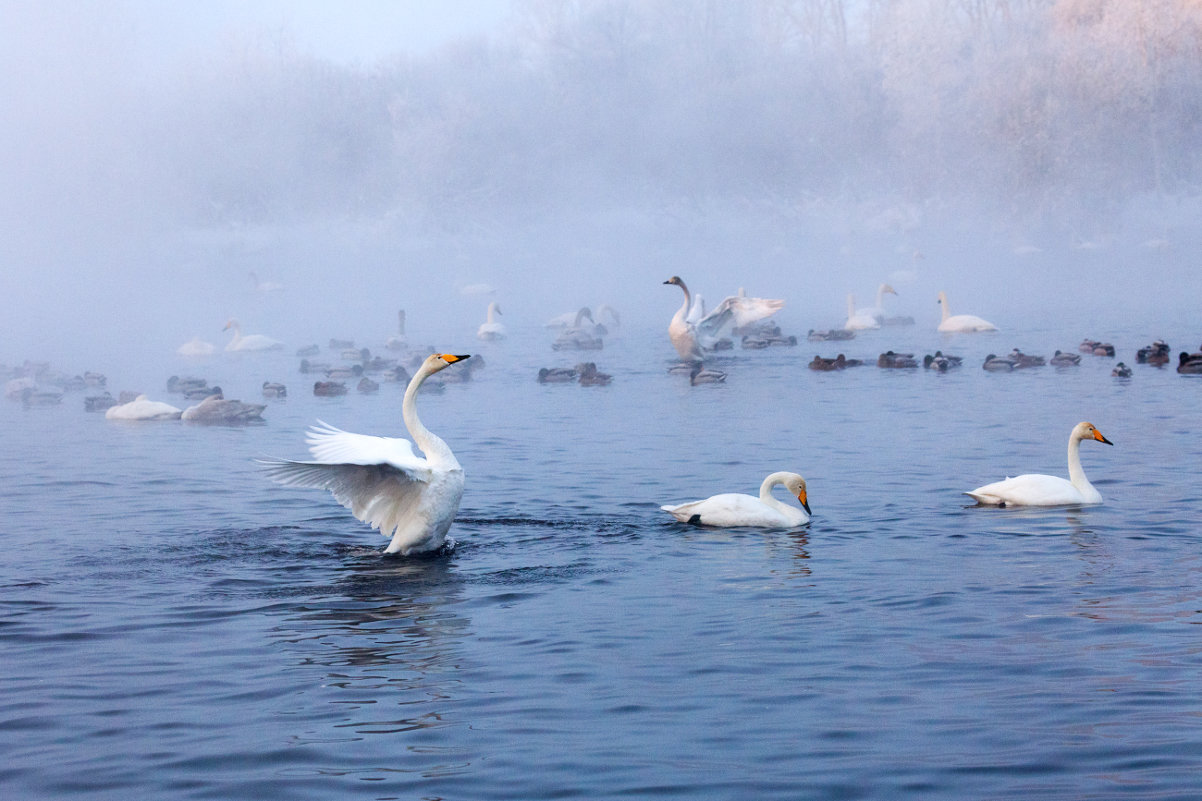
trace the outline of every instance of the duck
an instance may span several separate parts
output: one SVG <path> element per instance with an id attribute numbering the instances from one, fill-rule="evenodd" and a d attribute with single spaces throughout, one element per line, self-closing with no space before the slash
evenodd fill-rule
<path id="1" fill-rule="evenodd" d="M 1053 356 L 1050 360 L 1051 365 L 1059 367 L 1079 366 L 1081 357 L 1079 354 L 1071 354 L 1056 350 Z"/>
<path id="2" fill-rule="evenodd" d="M 941 350 L 937 350 L 934 354 L 927 354 L 923 359 L 924 368 L 945 372 L 949 369 L 962 366 L 962 357 L 943 354 Z"/>
<path id="3" fill-rule="evenodd" d="M 887 368 L 917 368 L 918 364 L 913 354 L 905 353 L 896 353 L 890 350 L 879 355 L 877 363 L 878 367 Z"/>
<path id="4" fill-rule="evenodd" d="M 479 326 L 477 333 L 477 338 L 486 341 L 493 341 L 503 339 L 507 336 L 507 329 L 503 324 L 496 321 L 496 316 L 502 314 L 498 304 L 494 300 L 488 304 L 486 315 L 486 321 Z"/>
<path id="5" fill-rule="evenodd" d="M 86 412 L 95 412 L 106 411 L 114 406 L 118 405 L 119 401 L 115 398 L 106 390 L 102 395 L 90 396 L 84 398 L 84 407 Z"/>
<path id="6" fill-rule="evenodd" d="M 223 330 L 233 330 L 234 336 L 226 345 L 225 350 L 238 352 L 249 351 L 279 350 L 285 346 L 281 341 L 263 335 L 257 334 L 243 335 L 238 321 L 230 318 Z"/>
<path id="7" fill-rule="evenodd" d="M 192 339 L 177 348 L 177 354 L 183 356 L 191 358 L 209 356 L 216 352 L 216 345 L 203 340 L 198 336 L 194 336 Z"/>
<path id="8" fill-rule="evenodd" d="M 265 405 L 244 403 L 238 400 L 226 399 L 218 392 L 206 398 L 199 403 L 184 410 L 181 415 L 182 420 L 191 422 L 211 424 L 242 424 L 251 422 L 262 421 L 262 414 L 266 407 Z"/>
<path id="9" fill-rule="evenodd" d="M 182 394 L 207 387 L 208 383 L 205 379 L 194 377 L 181 377 L 173 375 L 167 379 L 166 388 L 169 393 Z"/>
<path id="10" fill-rule="evenodd" d="M 994 354 L 988 354 L 985 359 L 982 366 L 984 370 L 994 372 L 1008 372 L 1014 370 L 1017 365 L 1012 359 L 997 356 Z"/>
<path id="11" fill-rule="evenodd" d="M 368 394 L 377 392 L 380 387 L 379 383 L 364 375 L 359 381 L 356 388 L 361 393 Z"/>
<path id="12" fill-rule="evenodd" d="M 282 383 L 276 382 L 264 381 L 262 385 L 262 393 L 264 397 L 271 398 L 285 398 L 287 394 L 286 386 Z"/>
<path id="13" fill-rule="evenodd" d="M 1202 353 L 1189 353 L 1182 351 L 1179 355 L 1179 363 L 1176 371 L 1181 374 L 1202 374 Z"/>
<path id="14" fill-rule="evenodd" d="M 328 397 L 339 396 L 347 394 L 347 388 L 344 383 L 333 381 L 318 381 L 314 383 L 313 394 L 316 396 Z"/>
<path id="15" fill-rule="evenodd" d="M 355 340 L 350 339 L 329 338 L 328 347 L 332 351 L 342 351 L 354 349 L 356 348 Z"/>
<path id="16" fill-rule="evenodd" d="M 1015 369 L 1021 369 L 1041 366 L 1045 366 L 1046 362 L 1045 358 L 1040 356 L 1035 356 L 1022 353 L 1018 348 L 1014 348 L 1007 358 L 1014 362 Z"/>
<path id="17" fill-rule="evenodd" d="M 64 396 L 63 392 L 58 392 L 42 389 L 35 387 L 26 387 L 21 394 L 21 400 L 26 407 L 41 406 L 51 406 L 61 404 Z"/>
<path id="18" fill-rule="evenodd" d="M 182 393 L 185 399 L 190 400 L 202 400 L 212 395 L 222 395 L 222 391 L 221 387 L 216 385 L 211 387 L 206 386 L 188 389 Z"/>
<path id="19" fill-rule="evenodd" d="M 805 478 L 796 473 L 788 472 L 776 472 L 767 476 L 761 484 L 758 497 L 737 493 L 724 493 L 702 500 L 676 505 L 664 505 L 660 508 L 681 522 L 699 525 L 721 527 L 740 527 L 793 528 L 809 523 L 811 511 L 808 502 Z M 800 509 L 781 502 L 771 494 L 776 485 L 783 485 L 802 504 Z"/>
<path id="20" fill-rule="evenodd" d="M 429 355 L 408 384 L 402 404 L 402 418 L 413 442 L 403 438 L 361 435 L 343 431 L 319 420 L 306 437 L 314 460 L 260 459 L 260 463 L 270 478 L 283 485 L 327 490 L 356 517 L 391 539 L 384 553 L 406 555 L 440 550 L 446 542 L 446 535 L 459 508 L 465 484 L 464 472 L 449 446 L 421 423 L 415 406 L 419 389 L 427 378 L 471 356 L 438 353 Z M 414 452 L 413 443 L 425 454 L 424 459 Z"/>
<path id="21" fill-rule="evenodd" d="M 1082 421 L 1077 424 L 1070 433 L 1068 444 L 1068 461 L 1069 479 L 1041 474 L 1025 474 L 983 486 L 965 493 L 974 499 L 979 505 L 1006 506 L 1052 506 L 1102 503 L 1102 497 L 1087 479 L 1081 464 L 1079 449 L 1082 441 L 1090 440 L 1113 445 L 1092 423 Z"/>
<path id="22" fill-rule="evenodd" d="M 680 286 L 684 294 L 684 302 L 671 319 L 668 328 L 669 338 L 681 359 L 686 362 L 701 362 L 703 357 L 698 338 L 696 327 L 686 320 L 691 304 L 691 298 L 689 290 L 684 281 L 678 276 L 673 276 L 663 284 Z"/>
<path id="23" fill-rule="evenodd" d="M 302 358 L 298 370 L 302 373 L 327 373 L 334 368 L 330 362 L 322 362 L 312 361 L 306 358 Z"/>
<path id="24" fill-rule="evenodd" d="M 384 369 L 380 375 L 382 380 L 390 382 L 402 382 L 407 383 L 411 377 L 408 371 L 405 367 L 398 364 Z"/>
<path id="25" fill-rule="evenodd" d="M 942 308 L 942 317 L 941 322 L 937 328 L 938 332 L 949 333 L 994 331 L 998 330 L 995 325 L 979 317 L 972 315 L 951 315 L 945 291 L 940 291 L 937 296 L 937 300 Z"/>
<path id="26" fill-rule="evenodd" d="M 179 420 L 182 414 L 182 410 L 164 402 L 152 401 L 144 394 L 140 394 L 132 401 L 110 407 L 105 413 L 106 419 L 125 421 L 148 421 Z"/>
<path id="27" fill-rule="evenodd" d="M 1133 375 L 1131 368 L 1127 367 L 1123 362 L 1119 362 L 1112 371 L 1111 375 L 1120 378 L 1129 378 Z"/>
<path id="28" fill-rule="evenodd" d="M 1083 353 L 1101 356 L 1107 356 L 1111 357 L 1115 356 L 1115 350 L 1113 345 L 1109 343 L 1103 343 L 1095 340 L 1085 339 L 1079 346 L 1078 350 Z"/>
<path id="29" fill-rule="evenodd" d="M 707 384 L 724 383 L 727 377 L 725 372 L 716 369 L 704 367 L 701 363 L 694 363 L 690 371 L 690 384 L 694 386 L 701 384 Z"/>
<path id="30" fill-rule="evenodd" d="M 1150 345 L 1138 350 L 1136 356 L 1137 363 L 1144 363 L 1161 366 L 1169 362 L 1171 351 L 1169 345 L 1162 340 L 1156 340 Z"/>
<path id="31" fill-rule="evenodd" d="M 310 344 L 312 345 L 305 346 L 298 349 L 295 354 L 297 357 L 306 358 L 317 355 L 322 351 L 317 344 Z"/>
<path id="32" fill-rule="evenodd" d="M 579 376 L 579 383 L 584 386 L 601 386 L 608 385 L 612 380 L 612 376 L 598 371 L 597 365 L 593 362 L 587 362 L 576 365 Z"/>
<path id="33" fill-rule="evenodd" d="M 847 309 L 848 316 L 843 326 L 844 329 L 854 331 L 871 330 L 880 328 L 880 321 L 875 317 L 870 314 L 857 311 L 855 307 L 854 295 L 849 293 L 847 296 Z"/>
<path id="34" fill-rule="evenodd" d="M 578 372 L 576 368 L 570 368 L 562 367 L 550 368 L 544 367 L 539 369 L 537 379 L 538 383 L 570 383 L 576 381 L 578 376 Z"/>

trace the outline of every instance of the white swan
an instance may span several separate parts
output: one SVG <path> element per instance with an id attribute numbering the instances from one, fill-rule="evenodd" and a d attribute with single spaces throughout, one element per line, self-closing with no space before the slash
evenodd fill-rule
<path id="1" fill-rule="evenodd" d="M 1087 479 L 1080 461 L 1079 447 L 1082 440 L 1095 440 L 1109 445 L 1113 445 L 1090 422 L 1080 422 L 1073 429 L 1069 437 L 1068 450 L 1069 479 L 1039 474 L 1026 474 L 990 484 L 965 493 L 982 505 L 1011 506 L 1048 506 L 1102 503 L 1102 497 Z"/>
<path id="2" fill-rule="evenodd" d="M 177 350 L 177 354 L 189 357 L 196 357 L 212 355 L 216 350 L 216 346 L 211 343 L 201 340 L 198 336 L 194 336 L 190 341 L 183 344 Z"/>
<path id="3" fill-rule="evenodd" d="M 588 307 L 583 307 L 575 314 L 573 324 L 562 329 L 552 344 L 553 350 L 597 350 L 603 348 L 604 342 L 601 336 L 597 332 L 601 327 L 596 324 Z"/>
<path id="4" fill-rule="evenodd" d="M 992 331 L 998 330 L 995 325 L 979 317 L 972 315 L 950 315 L 947 298 L 945 292 L 941 291 L 938 294 L 938 301 L 942 308 L 942 319 L 937 329 L 940 332 L 969 332 Z"/>
<path id="5" fill-rule="evenodd" d="M 271 479 L 288 486 L 326 489 L 357 518 L 392 538 L 385 552 L 407 554 L 435 550 L 442 546 L 460 502 L 464 487 L 464 472 L 449 447 L 421 423 L 416 412 L 416 398 L 421 385 L 429 376 L 465 359 L 468 355 L 434 354 L 427 357 L 407 386 L 402 406 L 402 416 L 408 431 L 426 458 L 417 457 L 410 442 L 403 438 L 381 437 L 347 433 L 322 422 L 311 428 L 307 439 L 314 461 L 260 460 Z"/>
<path id="6" fill-rule="evenodd" d="M 855 307 L 854 294 L 848 294 L 847 299 L 847 309 L 848 316 L 843 328 L 851 331 L 877 329 L 881 327 L 881 321 L 869 314 L 857 311 Z"/>
<path id="7" fill-rule="evenodd" d="M 727 297 L 710 312 L 705 314 L 703 303 L 699 319 L 689 319 L 701 334 L 716 337 L 729 324 L 735 333 L 775 314 L 785 306 L 785 300 L 753 297 L 747 297 L 744 289 L 740 288 L 737 295 Z"/>
<path id="8" fill-rule="evenodd" d="M 874 307 L 856 310 L 856 315 L 866 315 L 876 319 L 879 323 L 883 322 L 885 314 L 883 307 L 883 298 L 885 294 L 898 294 L 893 287 L 885 283 L 879 285 L 876 296 L 876 303 Z"/>
<path id="9" fill-rule="evenodd" d="M 230 318 L 223 330 L 233 329 L 234 335 L 225 347 L 225 351 L 253 351 L 282 349 L 285 345 L 278 340 L 259 334 L 243 335 L 238 321 Z"/>
<path id="10" fill-rule="evenodd" d="M 691 295 L 686 285 L 680 277 L 674 276 L 662 283 L 676 285 L 680 287 L 684 293 L 684 302 L 671 319 L 668 329 L 670 340 L 683 361 L 702 361 L 703 357 L 697 337 L 696 327 L 686 320 L 692 303 Z"/>
<path id="11" fill-rule="evenodd" d="M 775 472 L 766 477 L 761 486 L 758 498 L 746 494 L 730 493 L 716 495 L 707 499 L 678 505 L 667 505 L 659 507 L 681 522 L 723 527 L 746 526 L 769 527 L 796 527 L 810 520 L 805 479 L 796 473 L 788 472 Z M 772 496 L 772 488 L 779 484 L 785 486 L 802 504 L 804 511 L 781 502 Z"/>
<path id="12" fill-rule="evenodd" d="M 477 333 L 478 339 L 489 341 L 502 339 L 506 337 L 507 333 L 506 327 L 495 319 L 501 312 L 497 303 L 494 301 L 489 303 L 487 310 L 487 320 L 479 326 Z"/>
<path id="13" fill-rule="evenodd" d="M 105 414 L 106 419 L 130 421 L 151 421 L 180 419 L 182 411 L 178 408 L 166 403 L 149 400 L 147 396 L 143 394 L 138 396 L 131 402 L 110 407 Z"/>
<path id="14" fill-rule="evenodd" d="M 404 350 L 408 348 L 408 343 L 405 330 L 406 320 L 406 312 L 402 309 L 398 311 L 398 334 L 389 337 L 385 344 L 386 348 L 392 350 Z"/>

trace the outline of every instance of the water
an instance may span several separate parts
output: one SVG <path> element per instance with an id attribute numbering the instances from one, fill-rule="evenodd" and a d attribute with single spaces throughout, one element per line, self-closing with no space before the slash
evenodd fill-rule
<path id="1" fill-rule="evenodd" d="M 1110 378 L 1113 360 L 1086 356 L 1078 369 L 990 375 L 977 367 L 987 351 L 1073 349 L 1083 332 L 1075 323 L 945 340 L 924 327 L 864 334 L 854 342 L 732 354 L 718 363 L 730 373 L 726 385 L 695 387 L 666 371 L 671 353 L 661 326 L 628 334 L 587 356 L 616 377 L 609 388 L 537 385 L 536 368 L 575 363 L 511 321 L 512 340 L 475 348 L 487 364 L 472 383 L 421 396 L 422 419 L 454 448 L 469 477 L 450 556 L 383 558 L 384 539 L 353 519 L 324 492 L 279 488 L 256 474 L 255 455 L 304 456 L 303 429 L 317 418 L 362 433 L 400 433 L 400 387 L 385 385 L 376 397 L 312 398 L 291 354 L 221 357 L 191 368 L 166 356 L 129 374 L 158 399 L 168 374 L 191 372 L 221 383 L 228 396 L 254 400 L 263 379 L 287 380 L 291 397 L 269 405 L 265 426 L 118 425 L 83 411 L 79 394 L 50 409 L 0 403 L 0 500 L 6 556 L 0 568 L 0 643 L 7 689 L 0 701 L 0 784 L 7 798 L 411 799 L 674 798 L 758 799 L 1197 798 L 1202 757 L 1202 569 L 1196 508 L 1198 395 L 1202 381 L 1140 365 L 1129 382 Z M 710 531 L 677 524 L 656 507 L 725 491 L 754 492 L 765 474 L 782 468 L 806 475 L 814 523 L 800 531 Z M 962 491 L 1021 471 L 1064 474 L 1067 433 L 1082 418 L 1094 422 L 1116 447 L 1083 444 L 1084 468 L 1107 501 L 1100 507 L 1042 510 L 969 509 Z M 815 352 L 873 358 L 888 347 L 924 354 L 938 347 L 967 357 L 961 372 L 854 370 L 830 375 L 804 369 Z M 1156 335 L 1192 349 L 1197 332 L 1182 324 L 1105 331 L 1126 362 Z"/>

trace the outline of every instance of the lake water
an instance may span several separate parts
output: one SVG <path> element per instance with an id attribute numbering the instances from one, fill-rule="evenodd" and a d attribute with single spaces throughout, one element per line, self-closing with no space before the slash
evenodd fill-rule
<path id="1" fill-rule="evenodd" d="M 263 379 L 287 381 L 290 397 L 269 403 L 264 426 L 120 425 L 84 411 L 81 393 L 50 409 L 0 402 L 0 507 L 6 555 L 0 566 L 0 648 L 6 680 L 0 703 L 0 787 L 5 798 L 388 799 L 708 798 L 735 799 L 1197 798 L 1202 791 L 1202 557 L 1197 497 L 1202 441 L 1197 435 L 1201 379 L 1134 364 L 1134 351 L 1158 336 L 1192 351 L 1202 335 L 1186 321 L 1086 331 L 1074 324 L 942 339 L 925 325 L 863 334 L 853 342 L 733 353 L 715 362 L 730 374 L 725 385 L 695 387 L 666 371 L 672 354 L 664 328 L 678 298 L 669 298 L 662 325 L 628 332 L 587 357 L 615 376 L 610 387 L 537 385 L 536 369 L 580 360 L 551 350 L 542 330 L 520 331 L 504 343 L 442 346 L 484 356 L 475 381 L 420 397 L 422 419 L 456 451 L 468 480 L 449 556 L 383 557 L 386 542 L 321 491 L 280 488 L 256 472 L 255 456 L 306 457 L 302 431 L 318 418 L 355 432 L 404 435 L 397 384 L 373 396 L 314 398 L 290 351 L 186 365 L 168 355 L 131 378 L 110 374 L 110 390 L 141 388 L 166 401 L 166 376 L 191 372 L 221 384 L 229 397 L 256 400 Z M 657 507 L 726 491 L 755 493 L 763 476 L 790 469 L 807 477 L 813 524 L 797 531 L 705 530 L 676 523 Z M 1091 420 L 1115 445 L 1083 444 L 1082 460 L 1105 505 L 1044 510 L 972 509 L 962 491 L 1023 471 L 1064 475 L 1067 433 L 1078 420 Z M 1086 335 L 1108 338 L 1136 376 L 1112 379 L 1113 359 L 1084 356 L 1080 368 L 990 375 L 978 367 L 986 352 L 1071 350 Z M 946 374 L 867 367 L 830 374 L 805 369 L 815 352 L 873 359 L 884 349 L 961 353 L 966 367 Z"/>

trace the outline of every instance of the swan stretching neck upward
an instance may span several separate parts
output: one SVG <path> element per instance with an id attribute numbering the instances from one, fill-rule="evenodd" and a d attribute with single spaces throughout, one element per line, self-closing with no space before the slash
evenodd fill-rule
<path id="1" fill-rule="evenodd" d="M 877 329 L 881 327 L 881 322 L 875 317 L 865 311 L 856 311 L 855 304 L 854 295 L 849 293 L 847 297 L 847 303 L 848 317 L 843 327 L 846 330 L 866 330 Z"/>
<path id="2" fill-rule="evenodd" d="M 487 317 L 486 322 L 481 324 L 478 329 L 477 337 L 482 340 L 497 340 L 505 338 L 507 332 L 505 326 L 496 320 L 496 316 L 501 314 L 498 304 L 494 301 L 489 303 L 487 310 Z"/>
<path id="3" fill-rule="evenodd" d="M 668 327 L 669 336 L 672 343 L 683 361 L 702 362 L 703 356 L 697 338 L 696 327 L 686 320 L 692 304 L 692 298 L 689 290 L 681 278 L 675 275 L 662 283 L 680 286 L 684 294 L 684 301 L 682 305 L 674 315 Z"/>
<path id="4" fill-rule="evenodd" d="M 681 522 L 720 527 L 752 526 L 759 527 L 792 527 L 799 526 L 809 521 L 810 509 L 808 505 L 805 479 L 796 473 L 788 472 L 778 472 L 768 475 L 761 485 L 758 498 L 746 494 L 732 493 L 719 494 L 703 500 L 677 505 L 666 505 L 660 507 Z M 804 510 L 785 504 L 772 496 L 772 489 L 778 484 L 786 487 L 800 502 Z"/>
<path id="5" fill-rule="evenodd" d="M 969 332 L 992 331 L 998 330 L 995 325 L 979 317 L 972 315 L 950 315 L 947 298 L 945 292 L 939 291 L 937 299 L 942 308 L 942 318 L 937 330 L 941 332 Z"/>
<path id="6" fill-rule="evenodd" d="M 1102 503 L 1102 497 L 1087 479 L 1080 461 L 1079 447 L 1082 440 L 1094 440 L 1113 446 L 1090 422 L 1080 422 L 1073 429 L 1069 437 L 1068 450 L 1069 479 L 1039 474 L 1026 474 L 996 482 L 965 493 L 982 505 L 1011 506 L 1049 506 Z"/>
<path id="7" fill-rule="evenodd" d="M 406 428 L 426 458 L 417 457 L 409 440 L 347 433 L 322 422 L 311 428 L 307 438 L 314 461 L 296 461 L 280 459 L 259 460 L 272 480 L 290 486 L 326 489 L 357 518 L 392 538 L 385 552 L 407 554 L 440 549 L 458 509 L 464 487 L 464 473 L 448 445 L 425 427 L 417 416 L 416 398 L 421 385 L 429 376 L 470 357 L 466 355 L 436 354 L 428 356 L 408 384 L 401 409 Z"/>

